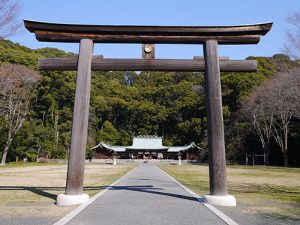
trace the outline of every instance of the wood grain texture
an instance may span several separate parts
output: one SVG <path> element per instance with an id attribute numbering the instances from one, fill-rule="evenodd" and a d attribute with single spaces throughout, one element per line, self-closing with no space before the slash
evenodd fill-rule
<path id="1" fill-rule="evenodd" d="M 76 80 L 76 89 L 73 116 L 72 130 L 71 143 L 69 155 L 68 168 L 67 174 L 66 195 L 78 195 L 82 193 L 83 189 L 84 168 L 85 160 L 85 155 L 87 138 L 88 120 L 90 99 L 91 79 L 91 68 L 93 48 L 93 40 L 83 39 L 80 43 L 80 47 L 78 63 L 78 68 Z"/>
<path id="2" fill-rule="evenodd" d="M 201 72 L 205 71 L 205 64 L 204 60 L 194 60 L 184 59 L 180 60 L 174 59 L 109 59 L 97 57 L 93 57 L 92 64 L 92 70 L 97 71 L 182 71 Z M 39 69 L 44 70 L 77 70 L 77 65 L 78 59 L 74 58 L 46 58 L 42 59 L 39 59 Z M 257 72 L 257 60 L 221 60 L 220 63 L 220 68 L 222 72 Z"/>
<path id="3" fill-rule="evenodd" d="M 237 35 L 233 36 L 217 35 L 206 36 L 198 35 L 191 35 L 183 36 L 182 34 L 176 35 L 145 35 L 135 34 L 137 35 L 129 34 L 115 34 L 75 33 L 71 33 L 51 31 L 37 31 L 35 32 L 37 40 L 41 41 L 54 42 L 59 42 L 76 43 L 83 39 L 90 39 L 94 41 L 94 43 L 143 43 L 156 44 L 154 43 L 163 44 L 204 44 L 208 40 L 217 40 L 219 44 L 257 44 L 260 40 L 260 35 Z"/>
<path id="4" fill-rule="evenodd" d="M 230 57 L 228 56 L 219 56 L 219 60 L 223 61 L 226 60 L 230 60 Z M 194 56 L 193 59 L 196 60 L 204 60 L 204 56 Z"/>
<path id="5" fill-rule="evenodd" d="M 222 104 L 220 73 L 218 50 L 218 44 L 215 40 L 210 40 L 205 43 L 204 48 L 204 53 L 206 69 L 205 76 L 205 86 L 207 106 L 208 128 L 208 141 L 209 163 L 210 191 L 210 195 L 227 195 L 226 167 L 224 135 L 223 115 Z"/>

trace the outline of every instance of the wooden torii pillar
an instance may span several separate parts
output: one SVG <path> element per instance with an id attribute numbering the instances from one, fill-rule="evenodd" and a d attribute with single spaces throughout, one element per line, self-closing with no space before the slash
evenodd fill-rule
<path id="1" fill-rule="evenodd" d="M 77 70 L 76 89 L 73 117 L 71 147 L 69 155 L 68 172 L 67 176 L 66 193 L 58 196 L 57 205 L 64 206 L 78 204 L 88 201 L 89 197 L 83 192 L 84 163 L 87 135 L 88 115 L 91 81 L 91 70 L 100 71 L 181 71 L 205 72 L 205 85 L 207 105 L 208 129 L 209 166 L 210 186 L 210 195 L 204 195 L 204 202 L 215 205 L 230 206 L 236 206 L 236 199 L 227 193 L 226 170 L 222 102 L 220 72 L 254 72 L 257 68 L 256 60 L 221 60 L 218 55 L 218 44 L 257 44 L 261 36 L 266 34 L 272 27 L 272 23 L 235 26 L 118 26 L 96 25 L 58 24 L 32 21 L 24 21 L 26 27 L 30 32 L 34 32 L 38 41 L 80 43 L 79 57 L 67 58 L 39 59 L 39 68 L 43 70 Z M 148 47 L 155 43 L 166 44 L 204 44 L 204 60 L 198 57 L 191 60 L 163 59 L 154 59 L 154 52 L 150 55 Z M 108 59 L 101 57 L 92 57 L 93 43 L 142 43 L 144 48 L 143 59 Z"/>

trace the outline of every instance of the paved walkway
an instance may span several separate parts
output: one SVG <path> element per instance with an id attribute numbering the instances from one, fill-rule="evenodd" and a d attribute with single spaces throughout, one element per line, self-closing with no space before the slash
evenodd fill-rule
<path id="1" fill-rule="evenodd" d="M 90 224 L 105 225 L 185 225 L 199 224 L 204 225 L 214 225 L 225 224 L 220 218 L 200 203 L 186 191 L 171 179 L 153 164 L 143 164 L 123 179 L 113 187 L 78 214 L 67 223 L 69 225 L 88 225 Z"/>

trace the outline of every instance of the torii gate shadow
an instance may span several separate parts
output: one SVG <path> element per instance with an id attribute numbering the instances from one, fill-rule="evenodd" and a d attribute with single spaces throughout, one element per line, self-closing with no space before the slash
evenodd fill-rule
<path id="1" fill-rule="evenodd" d="M 168 196 L 172 197 L 177 198 L 194 201 L 198 201 L 195 197 L 191 196 L 187 196 L 190 194 L 184 195 L 179 194 L 164 192 L 159 191 L 161 190 L 165 190 L 161 188 L 156 188 L 152 185 L 139 185 L 137 186 L 113 186 L 108 189 L 111 190 L 124 190 L 131 191 L 142 192 L 152 194 Z"/>
<path id="2" fill-rule="evenodd" d="M 21 190 L 28 191 L 41 196 L 55 200 L 56 200 L 57 196 L 56 194 L 53 194 L 48 191 L 54 191 L 63 192 L 65 189 L 65 187 L 43 187 L 25 186 L 0 186 L 0 191 L 6 190 L 9 191 L 16 191 Z M 109 186 L 88 186 L 83 188 L 85 189 L 83 190 L 97 190 L 99 191 Z"/>
<path id="3" fill-rule="evenodd" d="M 96 190 L 100 191 L 106 188 L 113 191 L 114 190 L 123 190 L 141 192 L 152 194 L 167 196 L 188 200 L 194 201 L 198 201 L 197 199 L 191 196 L 172 193 L 164 192 L 161 191 L 165 189 L 157 188 L 156 188 L 152 185 L 140 185 L 135 186 L 88 186 L 84 187 L 84 191 L 89 190 Z M 0 186 L 0 191 L 3 190 L 13 191 L 20 190 L 28 191 L 41 196 L 55 200 L 56 200 L 57 196 L 56 194 L 53 194 L 48 191 L 57 191 L 61 192 L 65 190 L 65 187 L 44 187 L 22 186 Z"/>

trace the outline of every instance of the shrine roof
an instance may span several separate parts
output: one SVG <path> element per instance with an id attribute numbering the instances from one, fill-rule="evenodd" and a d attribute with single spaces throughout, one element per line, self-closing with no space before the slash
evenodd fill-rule
<path id="1" fill-rule="evenodd" d="M 111 151 L 120 152 L 124 152 L 127 150 L 132 150 L 136 151 L 143 150 L 165 150 L 168 152 L 176 152 L 185 151 L 191 148 L 195 147 L 199 149 L 201 148 L 194 144 L 194 142 L 188 145 L 184 146 L 163 146 L 162 143 L 162 137 L 153 136 L 148 135 L 142 136 L 134 137 L 132 146 L 114 146 L 101 142 L 96 146 L 91 149 L 95 149 L 99 147 L 103 147 Z"/>
<path id="2" fill-rule="evenodd" d="M 190 145 L 184 146 L 170 146 L 168 150 L 168 152 L 177 152 L 189 150 L 189 149 L 194 147 L 198 149 L 202 149 L 196 145 L 195 144 L 193 141 Z"/>

